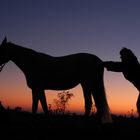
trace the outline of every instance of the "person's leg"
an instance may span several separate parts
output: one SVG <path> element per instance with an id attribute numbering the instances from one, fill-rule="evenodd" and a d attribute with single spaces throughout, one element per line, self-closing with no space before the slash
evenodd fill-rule
<path id="1" fill-rule="evenodd" d="M 136 101 L 137 111 L 140 118 L 140 92 L 138 96 L 137 103 Z"/>

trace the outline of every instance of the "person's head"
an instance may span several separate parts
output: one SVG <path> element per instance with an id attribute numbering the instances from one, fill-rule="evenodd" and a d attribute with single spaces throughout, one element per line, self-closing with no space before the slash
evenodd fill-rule
<path id="1" fill-rule="evenodd" d="M 137 57 L 135 55 L 131 50 L 126 48 L 122 48 L 120 51 L 120 57 L 123 62 L 134 63 L 138 63 Z"/>

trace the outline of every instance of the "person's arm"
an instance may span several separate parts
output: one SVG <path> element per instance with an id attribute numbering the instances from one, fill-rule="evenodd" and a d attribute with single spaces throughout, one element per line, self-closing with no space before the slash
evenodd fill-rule
<path id="1" fill-rule="evenodd" d="M 106 61 L 103 62 L 105 69 L 106 67 L 108 71 L 121 72 L 123 71 L 122 62 Z"/>

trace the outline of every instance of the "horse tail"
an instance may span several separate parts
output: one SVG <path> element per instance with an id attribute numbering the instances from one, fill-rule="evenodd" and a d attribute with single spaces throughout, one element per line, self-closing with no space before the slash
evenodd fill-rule
<path id="1" fill-rule="evenodd" d="M 104 78 L 102 78 L 101 80 L 101 84 L 102 88 L 101 86 L 102 93 L 101 91 L 102 97 L 101 95 L 102 99 L 102 104 L 103 102 L 102 108 L 104 109 L 101 110 L 103 115 L 102 116 L 101 121 L 104 123 L 111 123 L 112 122 L 112 118 L 111 115 L 110 110 L 107 99 L 106 94 L 104 83 L 103 79 L 104 81 Z M 103 73 L 104 75 L 104 72 Z"/>
<path id="2" fill-rule="evenodd" d="M 111 123 L 112 121 L 112 119 L 109 106 L 107 100 L 105 89 L 104 82 L 104 68 L 102 65 L 101 67 L 98 72 L 100 72 L 96 75 L 98 76 L 97 80 L 96 85 L 94 88 L 93 97 L 94 95 L 95 104 L 97 108 L 97 113 L 99 116 L 102 124 L 103 123 Z"/>

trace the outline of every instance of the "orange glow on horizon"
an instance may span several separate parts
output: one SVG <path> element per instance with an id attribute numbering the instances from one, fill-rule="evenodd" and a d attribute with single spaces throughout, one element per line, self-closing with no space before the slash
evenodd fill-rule
<path id="1" fill-rule="evenodd" d="M 111 113 L 116 114 L 126 114 L 133 109 L 135 113 L 136 111 L 136 101 L 138 96 L 138 92 L 135 87 L 122 76 L 122 74 L 118 73 L 109 72 L 105 71 L 105 75 L 104 79 L 107 98 L 111 112 Z M 0 76 L 0 100 L 5 107 L 7 107 L 14 108 L 18 106 L 22 107 L 23 110 L 31 111 L 32 105 L 32 95 L 31 91 L 32 90 L 27 87 L 24 75 L 18 70 L 18 71 L 15 76 L 14 71 L 12 74 L 12 69 L 9 70 L 10 74 L 9 73 L 7 69 L 1 73 Z M 69 92 L 73 93 L 75 95 L 71 99 L 68 106 L 67 110 L 73 113 L 84 113 L 84 101 L 82 88 L 79 84 L 78 86 L 74 88 L 69 90 Z M 47 104 L 51 104 L 52 105 L 54 104 L 53 100 L 58 97 L 57 96 L 57 92 L 58 93 L 62 91 L 58 91 L 46 90 Z M 39 103 L 39 105 L 38 112 L 43 111 Z M 7 75 L 7 77 L 4 76 Z"/>

